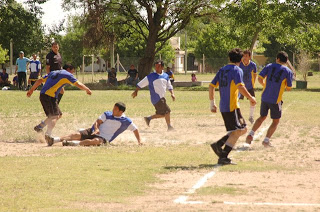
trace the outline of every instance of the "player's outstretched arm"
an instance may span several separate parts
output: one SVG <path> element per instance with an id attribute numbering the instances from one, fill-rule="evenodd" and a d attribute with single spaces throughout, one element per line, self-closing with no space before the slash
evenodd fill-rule
<path id="1" fill-rule="evenodd" d="M 35 83 L 27 93 L 27 97 L 30 97 L 35 89 L 42 83 L 42 79 L 38 79 Z"/>
<path id="2" fill-rule="evenodd" d="M 82 90 L 85 90 L 88 95 L 91 95 L 92 93 L 90 89 L 82 83 L 80 82 L 78 82 L 75 86 Z"/>
<path id="3" fill-rule="evenodd" d="M 173 90 L 169 90 L 169 91 L 171 94 L 172 100 L 175 101 L 175 96 Z"/>
<path id="4" fill-rule="evenodd" d="M 131 94 L 132 98 L 134 98 L 138 95 L 138 91 L 141 89 L 137 86 L 135 91 Z"/>
<path id="5" fill-rule="evenodd" d="M 213 86 L 209 85 L 209 92 L 210 108 L 211 112 L 215 113 L 217 112 L 217 108 L 215 104 L 215 100 L 214 98 L 215 92 L 215 88 Z"/>
<path id="6" fill-rule="evenodd" d="M 138 129 L 134 130 L 133 132 L 137 140 L 139 145 L 142 145 L 139 132 Z"/>
<path id="7" fill-rule="evenodd" d="M 252 106 L 256 105 L 256 101 L 255 97 L 251 96 L 251 95 L 243 85 L 238 85 L 239 92 L 244 96 L 249 99 L 251 106 Z"/>

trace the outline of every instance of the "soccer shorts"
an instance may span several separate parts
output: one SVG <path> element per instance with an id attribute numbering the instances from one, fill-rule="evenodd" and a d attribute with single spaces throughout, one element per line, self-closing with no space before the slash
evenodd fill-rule
<path id="1" fill-rule="evenodd" d="M 170 108 L 169 107 L 166 102 L 166 99 L 165 98 L 161 98 L 155 105 L 154 103 L 154 106 L 156 110 L 156 114 L 159 115 L 164 115 L 171 112 Z"/>
<path id="2" fill-rule="evenodd" d="M 38 74 L 39 76 L 38 72 L 31 72 L 29 78 L 30 81 L 36 81 L 38 78 Z"/>
<path id="3" fill-rule="evenodd" d="M 102 140 L 104 144 L 106 143 L 106 139 L 103 138 L 103 137 L 96 135 L 92 135 L 93 130 L 91 129 L 93 128 L 87 128 L 87 129 L 79 131 L 81 136 L 81 140 L 90 139 L 98 138 Z"/>
<path id="4" fill-rule="evenodd" d="M 232 131 L 244 129 L 246 126 L 246 124 L 244 118 L 242 117 L 240 109 L 238 108 L 231 112 L 221 112 L 225 125 L 227 131 Z"/>
<path id="5" fill-rule="evenodd" d="M 248 89 L 248 91 L 251 95 L 251 96 L 255 97 L 255 93 L 253 87 L 252 89 Z M 244 99 L 244 97 L 240 92 L 240 96 L 239 99 Z"/>
<path id="6" fill-rule="evenodd" d="M 270 115 L 271 119 L 280 119 L 282 114 L 282 106 L 283 102 L 281 101 L 277 104 L 268 103 L 263 101 L 261 103 L 260 111 L 260 115 L 263 117 L 268 115 L 269 108 L 270 110 Z"/>
<path id="7" fill-rule="evenodd" d="M 40 101 L 44 110 L 45 113 L 47 117 L 54 116 L 58 116 L 62 115 L 62 113 L 58 105 L 57 99 L 55 97 L 51 97 L 45 94 L 40 94 Z"/>

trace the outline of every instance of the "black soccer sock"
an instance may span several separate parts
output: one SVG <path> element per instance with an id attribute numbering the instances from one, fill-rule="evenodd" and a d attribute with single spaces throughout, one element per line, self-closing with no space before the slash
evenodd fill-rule
<path id="1" fill-rule="evenodd" d="M 59 93 L 58 96 L 57 100 L 58 98 L 58 104 L 59 104 L 62 98 L 63 94 Z"/>
<path id="2" fill-rule="evenodd" d="M 233 148 L 227 145 L 226 144 L 222 152 L 221 157 L 222 158 L 227 158 L 229 153 L 230 153 Z"/>
<path id="3" fill-rule="evenodd" d="M 229 137 L 229 135 L 226 135 L 220 139 L 216 142 L 218 146 L 222 147 L 226 142 Z"/>

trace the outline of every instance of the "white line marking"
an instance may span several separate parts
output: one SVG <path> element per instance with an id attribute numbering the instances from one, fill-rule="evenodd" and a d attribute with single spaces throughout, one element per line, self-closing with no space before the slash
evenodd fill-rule
<path id="1" fill-rule="evenodd" d="M 223 202 L 224 204 L 233 205 L 257 205 L 261 206 L 265 205 L 272 206 L 305 206 L 320 207 L 320 204 L 304 203 L 279 203 L 263 202 Z"/>

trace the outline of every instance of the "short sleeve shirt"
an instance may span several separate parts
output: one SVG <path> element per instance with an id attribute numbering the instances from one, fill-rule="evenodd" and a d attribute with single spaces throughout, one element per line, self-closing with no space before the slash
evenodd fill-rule
<path id="1" fill-rule="evenodd" d="M 52 51 L 51 51 L 47 54 L 46 59 L 46 65 L 49 65 L 50 67 L 50 72 L 53 71 L 57 70 L 61 70 L 62 68 L 62 58 L 59 52 L 58 54 L 57 54 Z"/>
<path id="2" fill-rule="evenodd" d="M 220 104 L 219 104 L 221 113 L 222 112 L 231 112 L 238 108 L 240 108 L 238 101 L 238 96 L 239 92 L 238 87 L 240 85 L 244 85 L 243 78 L 243 73 L 242 69 L 235 65 L 231 64 L 230 64 L 221 68 L 216 75 L 210 84 L 210 86 L 217 87 L 219 87 L 220 97 Z"/>
<path id="3" fill-rule="evenodd" d="M 135 78 L 138 72 L 136 69 L 130 69 L 129 68 L 128 73 L 131 78 Z"/>
<path id="4" fill-rule="evenodd" d="M 8 73 L 4 73 L 2 72 L 1 71 L 0 76 L 2 80 L 2 81 L 6 81 L 9 77 Z"/>
<path id="5" fill-rule="evenodd" d="M 41 64 L 39 60 L 32 60 L 30 63 L 30 71 L 33 72 L 38 73 L 41 69 Z"/>
<path id="6" fill-rule="evenodd" d="M 268 64 L 260 73 L 258 78 L 265 79 L 265 86 L 264 86 L 262 95 L 261 100 L 268 103 L 275 104 L 279 103 L 282 99 L 282 95 L 286 87 L 292 87 L 292 83 L 293 75 L 292 71 L 287 67 L 280 64 L 275 63 L 271 64 Z"/>
<path id="7" fill-rule="evenodd" d="M 16 64 L 18 67 L 18 72 L 27 72 L 27 63 L 31 61 L 31 60 L 25 57 L 21 58 L 23 59 L 17 58 L 16 63 Z"/>
<path id="8" fill-rule="evenodd" d="M 245 65 L 241 62 L 239 67 L 243 70 L 243 79 L 245 86 L 248 90 L 254 88 L 254 79 L 253 75 L 258 72 L 257 71 L 256 64 L 252 61 L 250 61 L 248 65 Z"/>

